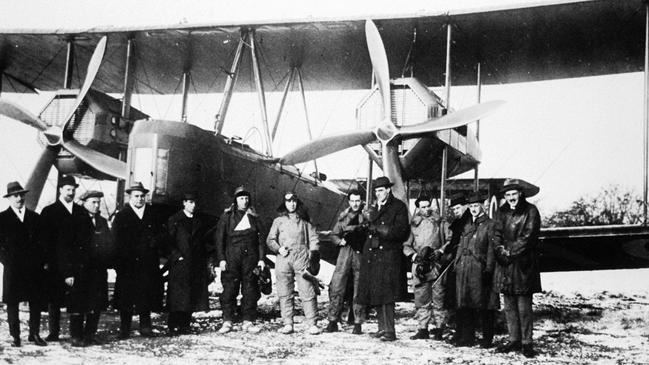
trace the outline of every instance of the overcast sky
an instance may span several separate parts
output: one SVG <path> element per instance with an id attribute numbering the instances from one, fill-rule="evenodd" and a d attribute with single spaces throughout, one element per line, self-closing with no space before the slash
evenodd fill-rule
<path id="1" fill-rule="evenodd" d="M 637 73 L 530 83 L 483 86 L 482 100 L 504 99 L 507 105 L 481 124 L 481 141 L 483 160 L 480 171 L 482 177 L 521 177 L 540 186 L 542 191 L 536 198 L 543 214 L 565 206 L 582 195 L 597 192 L 603 185 L 616 184 L 635 189 L 641 195 L 642 173 L 642 75 Z M 96 26 L 135 26 L 223 22 L 238 19 L 244 21 L 306 18 L 333 18 L 365 14 L 428 13 L 442 12 L 446 9 L 467 9 L 508 4 L 513 1 L 429 1 L 406 2 L 386 1 L 359 2 L 339 1 L 315 2 L 311 8 L 302 1 L 282 1 L 264 2 L 236 1 L 232 3 L 208 1 L 59 1 L 5 1 L 0 6 L 0 28 L 86 28 Z M 0 135 L 0 184 L 16 179 L 24 183 L 40 152 L 33 129 L 2 118 L 5 127 Z M 310 117 L 315 136 L 351 129 L 354 125 L 354 109 L 366 91 L 328 91 L 307 93 Z M 297 95 L 292 95 L 280 127 L 276 150 L 280 154 L 299 144 L 307 138 L 300 101 Z M 356 177 L 365 174 L 366 157 L 359 147 L 326 158 L 319 162 L 320 170 L 332 177 Z M 224 133 L 243 136 L 259 119 L 255 95 L 235 95 L 227 120 L 238 122 L 225 125 Z M 132 103 L 154 117 L 169 119 L 179 119 L 180 95 L 166 97 L 135 97 Z M 190 96 L 190 122 L 210 129 L 221 98 L 220 94 Z M 451 102 L 455 109 L 472 105 L 476 100 L 474 87 L 453 88 Z M 46 95 L 36 96 L 3 94 L 35 112 L 48 100 Z M 269 120 L 273 120 L 279 101 L 279 94 L 268 95 Z M 253 134 L 247 141 L 254 146 L 259 139 Z M 436 90 L 440 96 L 444 90 Z"/>

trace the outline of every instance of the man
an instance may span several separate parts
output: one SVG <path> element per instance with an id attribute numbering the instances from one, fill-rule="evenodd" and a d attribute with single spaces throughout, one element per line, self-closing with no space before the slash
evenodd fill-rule
<path id="1" fill-rule="evenodd" d="M 9 331 L 13 339 L 12 346 L 21 347 L 19 313 L 19 303 L 26 300 L 29 304 L 29 335 L 28 340 L 39 346 L 46 346 L 46 342 L 39 336 L 41 310 L 45 303 L 42 297 L 43 283 L 44 253 L 38 241 L 39 215 L 25 207 L 25 194 L 29 191 L 23 189 L 19 182 L 10 182 L 7 186 L 7 193 L 3 196 L 9 200 L 9 208 L 0 213 L 0 262 L 4 265 L 3 282 L 3 296 L 2 300 L 7 306 L 7 312 Z"/>
<path id="2" fill-rule="evenodd" d="M 197 197 L 195 193 L 186 193 L 183 197 L 183 209 L 170 217 L 167 224 L 169 235 L 169 250 L 168 255 L 169 275 L 167 292 L 168 322 L 169 335 L 189 334 L 192 312 L 209 310 L 209 300 L 208 285 L 213 280 L 212 271 L 208 264 L 208 257 L 212 252 L 207 235 L 211 226 L 208 217 L 198 211 L 197 206 Z"/>
<path id="3" fill-rule="evenodd" d="M 519 179 L 506 179 L 502 190 L 506 203 L 499 209 L 497 217 L 503 227 L 503 243 L 495 248 L 498 261 L 498 275 L 496 283 L 497 287 L 504 295 L 504 308 L 509 335 L 509 342 L 497 350 L 501 352 L 509 352 L 521 349 L 525 357 L 535 357 L 532 341 L 533 320 L 532 305 L 532 294 L 541 291 L 540 274 L 538 260 L 540 217 L 538 209 L 532 204 L 526 201 L 526 192 L 531 191 L 529 184 Z"/>
<path id="4" fill-rule="evenodd" d="M 471 221 L 471 215 L 467 208 L 466 196 L 462 193 L 458 193 L 450 197 L 450 208 L 452 212 L 452 219 L 449 228 L 451 235 L 450 243 L 445 250 L 444 260 L 447 262 L 454 262 L 463 229 L 465 225 Z M 455 270 L 452 266 L 447 272 L 442 284 L 445 292 L 445 306 L 447 310 L 447 318 L 449 322 L 453 317 L 455 320 L 455 332 L 452 337 L 451 342 L 455 344 L 459 343 L 463 337 L 461 326 L 457 326 L 457 317 L 455 312 L 456 308 L 456 279 Z"/>
<path id="5" fill-rule="evenodd" d="M 281 314 L 284 324 L 277 332 L 284 334 L 289 334 L 293 332 L 293 318 L 294 314 L 293 295 L 296 280 L 305 316 L 308 334 L 316 335 L 321 332 L 317 324 L 317 304 L 316 285 L 312 279 L 318 273 L 306 271 L 319 265 L 319 241 L 315 228 L 311 223 L 306 209 L 295 193 L 288 192 L 284 195 L 282 204 L 278 208 L 279 215 L 273 222 L 266 241 L 269 249 L 277 255 L 275 271 L 276 275 L 276 285 L 279 299 Z"/>
<path id="6" fill-rule="evenodd" d="M 351 273 L 353 277 L 353 293 L 352 308 L 354 316 L 354 323 L 353 334 L 361 334 L 363 321 L 365 316 L 365 308 L 357 302 L 358 289 L 362 250 L 367 237 L 367 232 L 363 225 L 366 219 L 362 214 L 362 201 L 360 191 L 351 189 L 347 195 L 349 206 L 340 214 L 331 234 L 332 242 L 340 248 L 329 288 L 329 301 L 328 317 L 329 323 L 326 329 L 327 332 L 337 332 L 348 281 Z"/>
<path id="7" fill-rule="evenodd" d="M 163 222 L 163 217 L 150 206 L 145 204 L 145 198 L 149 190 L 144 187 L 141 182 L 134 182 L 125 192 L 129 194 L 129 203 L 115 215 L 113 226 L 116 248 L 116 266 L 115 303 L 120 312 L 120 331 L 118 337 L 122 339 L 129 338 L 133 313 L 139 314 L 140 334 L 145 337 L 153 337 L 151 318 L 151 312 L 161 310 L 163 290 L 161 273 L 159 267 L 160 252 L 163 248 L 166 231 Z"/>
<path id="8" fill-rule="evenodd" d="M 64 305 L 67 288 L 63 276 L 58 267 L 59 259 L 58 248 L 72 244 L 75 238 L 77 227 L 76 222 L 85 215 L 83 208 L 73 202 L 78 185 L 73 177 L 65 175 L 58 179 L 58 189 L 59 197 L 56 202 L 43 208 L 41 215 L 43 226 L 43 239 L 46 251 L 48 311 L 49 319 L 49 334 L 46 338 L 47 341 L 58 341 L 60 332 L 60 321 L 61 309 Z"/>
<path id="9" fill-rule="evenodd" d="M 411 220 L 411 234 L 408 240 L 404 243 L 403 252 L 413 263 L 412 278 L 414 298 L 416 310 L 415 317 L 418 322 L 418 331 L 411 339 L 429 339 L 428 325 L 433 319 L 436 327 L 432 332 L 435 340 L 441 340 L 446 321 L 446 311 L 444 307 L 444 288 L 439 281 L 433 286 L 443 269 L 440 261 L 445 250 L 450 242 L 451 234 L 448 223 L 432 211 L 431 198 L 423 194 L 415 202 L 416 209 Z"/>
<path id="10" fill-rule="evenodd" d="M 495 311 L 499 308 L 499 299 L 498 294 L 492 291 L 493 274 L 495 265 L 494 247 L 500 245 L 502 241 L 500 229 L 496 221 L 489 218 L 485 213 L 483 204 L 484 200 L 479 193 L 474 193 L 468 199 L 468 209 L 471 215 L 471 221 L 465 225 L 460 240 L 455 261 L 456 277 L 457 325 L 461 330 L 462 337 L 456 345 L 461 346 L 473 346 L 475 342 L 475 328 L 479 315 L 482 326 L 482 340 L 480 344 L 482 348 L 491 348 L 493 339 Z"/>
<path id="11" fill-rule="evenodd" d="M 73 241 L 61 244 L 56 248 L 59 255 L 59 269 L 68 287 L 67 310 L 70 316 L 70 333 L 72 346 L 78 347 L 96 344 L 95 336 L 101 311 L 106 309 L 108 302 L 107 270 L 114 245 L 107 221 L 99 214 L 100 200 L 104 195 L 101 191 L 89 190 L 82 194 L 80 199 L 83 203 L 84 214 L 75 221 L 75 237 Z"/>
<path id="12" fill-rule="evenodd" d="M 371 335 L 384 341 L 396 341 L 394 322 L 394 315 L 395 303 L 400 297 L 401 285 L 400 280 L 402 253 L 402 245 L 409 235 L 408 212 L 405 203 L 395 198 L 391 193 L 390 187 L 393 185 L 387 177 L 378 177 L 373 185 L 377 201 L 376 206 L 372 206 L 367 212 L 369 224 L 369 234 L 363 252 L 359 282 L 358 303 L 364 305 L 377 307 L 379 330 Z"/>
<path id="13" fill-rule="evenodd" d="M 259 328 L 253 325 L 257 317 L 257 302 L 261 296 L 257 278 L 253 273 L 256 267 L 264 268 L 265 246 L 264 231 L 260 219 L 251 204 L 251 194 L 244 186 L 240 186 L 235 189 L 232 206 L 225 210 L 218 223 L 215 238 L 223 291 L 221 298 L 224 322 L 219 332 L 226 333 L 231 331 L 237 305 L 237 297 L 240 290 L 242 295 L 243 330 L 253 333 L 259 332 Z"/>

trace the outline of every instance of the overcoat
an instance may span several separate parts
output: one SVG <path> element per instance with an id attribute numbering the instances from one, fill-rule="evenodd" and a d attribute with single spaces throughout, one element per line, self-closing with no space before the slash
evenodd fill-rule
<path id="1" fill-rule="evenodd" d="M 4 265 L 3 282 L 3 303 L 17 303 L 23 301 L 37 302 L 44 310 L 46 302 L 43 296 L 44 282 L 43 284 L 44 274 L 43 267 L 45 260 L 44 248 L 39 244 L 38 235 L 40 224 L 40 218 L 38 214 L 30 210 L 26 209 L 23 223 L 14 212 L 10 207 L 0 213 L 0 262 Z"/>
<path id="2" fill-rule="evenodd" d="M 498 210 L 497 219 L 503 228 L 503 246 L 510 251 L 510 257 L 499 261 L 496 271 L 495 285 L 497 290 L 507 295 L 527 295 L 541 291 L 540 271 L 538 259 L 540 223 L 540 215 L 537 207 L 522 198 L 514 210 L 506 203 Z"/>
<path id="3" fill-rule="evenodd" d="M 181 210 L 169 218 L 167 225 L 169 236 L 168 260 L 169 264 L 169 277 L 167 291 L 167 306 L 169 311 L 189 312 L 200 311 L 205 311 L 209 309 L 209 300 L 208 285 L 213 279 L 210 267 L 208 267 L 209 257 L 213 254 L 214 248 L 207 234 L 213 225 L 208 216 L 198 212 L 190 218 Z"/>
<path id="4" fill-rule="evenodd" d="M 65 300 L 65 294 L 67 290 L 63 277 L 59 269 L 59 256 L 57 251 L 58 247 L 71 244 L 75 240 L 77 220 L 86 214 L 84 208 L 76 204 L 72 204 L 72 212 L 71 214 L 59 199 L 57 201 L 45 207 L 41 212 L 42 230 L 42 234 L 41 238 L 45 248 L 46 260 L 48 267 L 46 271 L 46 293 L 49 303 L 52 305 L 64 306 Z"/>
<path id="5" fill-rule="evenodd" d="M 107 269 L 113 247 L 113 239 L 106 220 L 97 213 L 94 217 L 95 223 L 88 213 L 77 217 L 75 225 L 75 239 L 68 244 L 63 244 L 57 248 L 59 259 L 59 270 L 63 278 L 74 277 L 73 286 L 68 288 L 66 304 L 68 313 L 86 313 L 91 311 L 98 312 L 107 308 L 108 300 Z"/>
<path id="6" fill-rule="evenodd" d="M 128 204 L 116 214 L 113 224 L 113 231 L 116 247 L 116 266 L 115 303 L 118 309 L 125 311 L 132 311 L 136 313 L 150 311 L 158 311 L 162 310 L 163 283 L 159 263 L 159 259 L 162 254 L 166 244 L 167 232 L 164 226 L 164 218 L 153 206 L 147 205 L 141 220 L 129 204 Z"/>
<path id="7" fill-rule="evenodd" d="M 499 299 L 497 293 L 492 292 L 493 288 L 493 275 L 495 266 L 494 247 L 500 245 L 502 240 L 498 223 L 484 214 L 474 220 L 467 222 L 461 235 L 455 261 L 456 275 L 456 292 L 457 308 L 494 309 L 499 309 Z"/>
<path id="8" fill-rule="evenodd" d="M 408 237 L 410 232 L 409 228 L 408 213 L 405 203 L 397 199 L 390 194 L 384 206 L 379 210 L 372 206 L 368 212 L 370 234 L 367 239 L 362 256 L 359 284 L 358 303 L 365 305 L 379 305 L 390 304 L 402 299 L 402 291 L 406 285 L 402 267 L 403 263 L 402 244 Z"/>

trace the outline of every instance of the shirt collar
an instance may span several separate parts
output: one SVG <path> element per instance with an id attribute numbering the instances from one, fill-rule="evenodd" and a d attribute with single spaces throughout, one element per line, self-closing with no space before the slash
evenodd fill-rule
<path id="1" fill-rule="evenodd" d="M 143 215 L 145 210 L 146 204 L 145 204 L 140 208 L 135 207 L 129 200 L 129 205 L 140 219 L 142 219 Z"/>
<path id="2" fill-rule="evenodd" d="M 19 219 L 22 221 L 24 220 L 25 212 L 26 208 L 23 206 L 24 207 L 20 209 L 20 211 L 12 206 L 10 206 L 11 208 Z"/>
<path id="3" fill-rule="evenodd" d="M 183 209 L 183 213 L 184 213 L 186 217 L 191 218 L 193 218 L 194 214 L 193 213 L 189 213 L 189 212 Z"/>
<path id="4" fill-rule="evenodd" d="M 59 197 L 59 200 L 68 211 L 71 215 L 72 213 L 74 203 L 73 201 L 71 202 L 67 202 L 61 197 Z"/>

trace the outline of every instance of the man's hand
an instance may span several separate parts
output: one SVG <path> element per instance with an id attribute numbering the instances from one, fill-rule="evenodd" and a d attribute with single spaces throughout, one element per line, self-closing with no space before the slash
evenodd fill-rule
<path id="1" fill-rule="evenodd" d="M 221 260 L 219 263 L 219 268 L 222 272 L 227 271 L 227 264 L 225 260 Z"/>
<path id="2" fill-rule="evenodd" d="M 184 259 L 181 255 L 178 259 L 178 261 L 183 261 Z"/>
<path id="3" fill-rule="evenodd" d="M 414 263 L 416 261 L 417 255 L 415 252 L 411 257 L 411 261 Z"/>
<path id="4" fill-rule="evenodd" d="M 438 249 L 433 252 L 433 260 L 435 261 L 439 261 L 441 257 L 442 257 L 444 253 L 442 249 Z"/>
<path id="5" fill-rule="evenodd" d="M 347 243 L 344 237 L 339 243 L 338 245 L 341 246 L 345 246 Z"/>
<path id="6" fill-rule="evenodd" d="M 289 252 L 289 248 L 287 247 L 283 246 L 281 247 L 280 247 L 278 251 L 280 255 L 284 257 L 288 256 Z"/>
<path id="7" fill-rule="evenodd" d="M 69 277 L 65 279 L 65 284 L 70 287 L 72 287 L 74 283 L 74 277 Z"/>
<path id="8" fill-rule="evenodd" d="M 264 261 L 265 260 L 259 260 L 258 265 L 262 270 L 264 269 L 266 265 Z"/>

